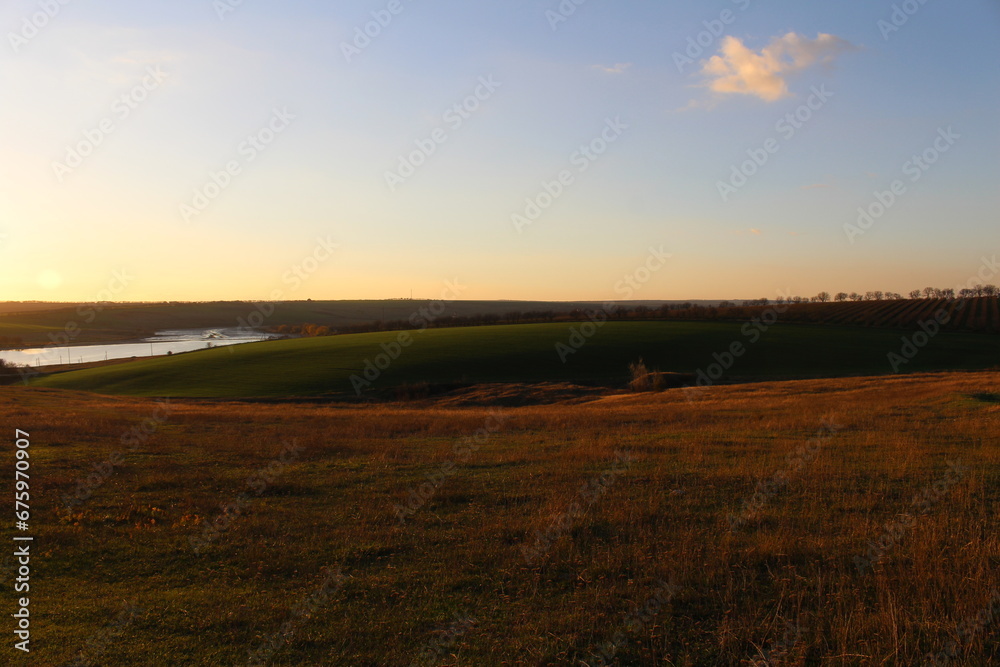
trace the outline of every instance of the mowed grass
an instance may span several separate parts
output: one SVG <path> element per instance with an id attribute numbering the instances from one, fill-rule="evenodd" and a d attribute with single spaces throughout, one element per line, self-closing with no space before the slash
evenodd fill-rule
<path id="1" fill-rule="evenodd" d="M 953 650 L 952 664 L 985 665 L 1000 660 L 995 615 L 982 626 L 970 626 L 1000 585 L 1000 539 L 996 530 L 1000 483 L 1000 373 L 983 372 L 770 383 L 712 388 L 689 403 L 683 391 L 611 396 L 581 404 L 494 409 L 337 405 L 173 401 L 165 420 L 131 451 L 119 438 L 163 409 L 156 401 L 17 387 L 0 388 L 0 420 L 31 433 L 34 556 L 31 601 L 34 664 L 61 665 L 83 651 L 92 665 L 247 665 L 249 652 L 278 635 L 270 665 L 597 665 L 602 651 L 624 665 L 747 665 L 766 654 L 773 665 L 917 664 L 929 652 Z M 86 501 L 69 511 L 60 502 L 117 451 L 123 458 Z M 403 524 L 393 510 L 451 460 L 457 464 Z M 859 571 L 854 560 L 889 531 L 893 536 L 872 572 Z M 729 521 L 758 490 L 765 494 L 756 512 L 734 530 Z M 189 545 L 208 523 L 226 527 L 200 554 Z M 303 447 L 298 458 L 280 470 L 272 465 L 286 441 Z M 326 568 L 341 569 L 345 582 L 316 599 Z M 529 563 L 523 551 L 554 524 L 551 544 Z M 465 438 L 499 424 L 470 454 Z M 965 467 L 960 479 L 945 485 L 949 460 Z M 0 558 L 5 589 L 14 577 L 10 555 Z M 0 649 L 0 663 L 16 662 L 10 638 Z M 4 475 L 0 492 L 12 498 L 12 475 Z M 630 614 L 661 595 L 640 621 Z M 254 482 L 268 468 L 274 474 L 262 490 Z M 835 433 L 815 442 L 825 423 L 836 424 Z M 934 501 L 915 512 L 912 499 L 929 497 Z M 614 464 L 622 451 L 633 459 L 627 467 Z M 237 514 L 231 509 L 241 493 L 249 496 Z M 135 619 L 113 625 L 132 605 Z M 678 587 L 667 595 L 660 581 Z"/>
<path id="2" fill-rule="evenodd" d="M 621 386 L 627 381 L 627 365 L 642 358 L 651 369 L 693 373 L 700 369 L 707 371 L 738 342 L 747 350 L 741 357 L 731 358 L 723 380 L 795 378 L 890 373 L 889 352 L 899 353 L 905 331 L 799 325 L 773 325 L 754 342 L 739 323 L 608 322 L 589 338 L 572 338 L 572 330 L 593 331 L 582 324 L 541 324 L 440 329 L 406 333 L 413 342 L 406 348 L 392 348 L 400 332 L 388 332 L 254 343 L 49 376 L 35 381 L 36 386 L 138 396 L 227 397 L 354 396 L 353 376 L 372 380 L 361 386 L 363 393 L 376 393 L 409 383 L 454 383 L 572 381 Z M 1000 338 L 991 335 L 941 333 L 900 369 L 904 371 L 989 368 L 1000 362 Z M 574 340 L 583 346 L 561 359 L 556 347 L 559 342 L 572 352 Z"/>

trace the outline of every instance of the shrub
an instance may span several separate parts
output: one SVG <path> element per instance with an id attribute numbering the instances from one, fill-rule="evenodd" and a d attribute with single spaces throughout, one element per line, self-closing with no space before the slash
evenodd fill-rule
<path id="1" fill-rule="evenodd" d="M 636 362 L 630 363 L 629 368 L 630 380 L 628 384 L 629 388 L 633 391 L 638 392 L 648 391 L 652 389 L 652 382 L 651 373 L 641 358 Z"/>

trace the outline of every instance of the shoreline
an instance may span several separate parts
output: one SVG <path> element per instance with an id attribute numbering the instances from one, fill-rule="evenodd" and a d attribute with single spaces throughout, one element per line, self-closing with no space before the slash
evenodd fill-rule
<path id="1" fill-rule="evenodd" d="M 65 343 L 52 342 L 47 344 L 35 345 L 26 345 L 22 347 L 0 347 L 0 353 L 7 352 L 22 352 L 26 350 L 39 350 L 61 348 L 116 345 L 182 342 L 196 342 L 196 339 L 174 340 L 148 340 L 153 336 L 145 338 L 137 338 L 133 337 L 122 339 L 117 338 L 86 341 L 77 341 Z M 267 332 L 258 332 L 263 336 L 273 336 L 270 338 L 245 340 L 246 343 L 261 342 L 268 340 L 278 340 L 301 337 L 293 334 L 278 334 Z M 205 343 L 217 340 L 233 340 L 230 338 L 204 338 Z M 211 327 L 204 330 L 213 330 Z"/>

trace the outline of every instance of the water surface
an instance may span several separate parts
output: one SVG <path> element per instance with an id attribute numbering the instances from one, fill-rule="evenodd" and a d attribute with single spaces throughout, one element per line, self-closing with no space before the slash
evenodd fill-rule
<path id="1" fill-rule="evenodd" d="M 229 328 L 199 329 L 167 330 L 157 332 L 154 336 L 131 342 L 70 346 L 57 346 L 0 351 L 0 359 L 16 364 L 40 367 L 70 363 L 74 364 L 124 358 L 158 356 L 170 353 L 175 354 L 214 347 L 254 342 L 276 338 L 274 335 L 257 332 L 248 333 L 245 329 Z"/>

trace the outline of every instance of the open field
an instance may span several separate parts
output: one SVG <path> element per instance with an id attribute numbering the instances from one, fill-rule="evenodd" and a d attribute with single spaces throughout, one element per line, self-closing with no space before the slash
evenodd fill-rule
<path id="1" fill-rule="evenodd" d="M 268 329 L 309 324 L 337 331 L 362 326 L 378 327 L 376 323 L 385 322 L 393 328 L 415 327 L 410 318 L 432 304 L 425 300 L 385 300 L 381 301 L 289 301 L 272 304 L 240 301 L 230 302 L 97 305 L 25 304 L 26 310 L 18 310 L 20 304 L 6 304 L 12 312 L 5 312 L 0 302 L 0 347 L 10 347 L 107 342 L 147 336 L 162 330 L 261 326 Z M 976 297 L 967 299 L 912 299 L 832 303 L 804 303 L 764 306 L 715 307 L 716 302 L 683 302 L 694 307 L 686 308 L 679 302 L 620 301 L 621 317 L 634 320 L 731 321 L 744 322 L 779 307 L 782 322 L 916 329 L 920 323 L 930 321 L 943 311 L 942 325 L 945 330 L 1000 333 L 1000 310 L 997 297 Z M 450 301 L 438 302 L 445 310 L 433 320 L 433 326 L 476 324 L 515 323 L 536 320 L 572 321 L 580 317 L 571 313 L 590 312 L 604 305 L 592 302 Z M 494 322 L 467 321 L 487 315 L 498 316 Z M 21 340 L 23 345 L 13 345 L 12 340 Z"/>
<path id="2" fill-rule="evenodd" d="M 782 318 L 787 321 L 810 322 L 839 325 L 849 325 L 875 327 L 917 327 L 919 323 L 933 321 L 942 313 L 940 320 L 946 330 L 1000 333 L 1000 301 L 995 295 L 962 299 L 935 298 L 829 303 L 807 303 L 790 306 Z"/>
<path id="3" fill-rule="evenodd" d="M 120 340 L 149 335 L 159 330 L 251 326 L 252 318 L 267 314 L 262 321 L 268 326 L 314 324 L 337 328 L 386 320 L 407 320 L 421 309 L 430 306 L 430 300 L 391 300 L 343 301 L 285 301 L 273 303 L 238 301 L 194 303 L 90 304 L 49 308 L 38 307 L 22 310 L 11 303 L 12 313 L 4 314 L 0 309 L 0 336 L 21 337 L 26 345 L 45 345 L 70 337 L 69 343 L 88 343 Z M 437 318 L 445 324 L 449 317 L 524 311 L 556 310 L 567 312 L 574 309 L 593 308 L 599 304 L 587 302 L 462 301 L 451 300 L 440 303 L 446 308 Z M 654 305 L 664 302 L 633 302 Z"/>
<path id="4" fill-rule="evenodd" d="M 98 665 L 247 665 L 251 653 L 276 665 L 527 665 L 600 664 L 746 665 L 765 656 L 775 665 L 917 664 L 928 652 L 946 652 L 947 664 L 985 665 L 1000 659 L 995 633 L 1000 629 L 1000 540 L 995 529 L 1000 498 L 1000 372 L 980 372 L 772 383 L 711 388 L 690 401 L 684 391 L 610 396 L 579 404 L 453 409 L 425 403 L 360 406 L 177 401 L 109 397 L 25 387 L 0 388 L 2 423 L 31 433 L 33 529 L 37 544 L 32 591 L 33 656 L 40 664 L 61 664 L 79 653 Z M 9 554 L 0 560 L 5 587 L 14 575 Z M 13 661 L 10 642 L 3 643 L 0 661 Z M 9 497 L 11 477 L 4 475 L 0 487 Z"/>
<path id="5" fill-rule="evenodd" d="M 390 363 L 362 388 L 362 394 L 391 392 L 396 386 L 425 382 L 440 384 L 459 383 L 563 381 L 599 383 L 620 388 L 626 384 L 628 364 L 642 358 L 651 369 L 691 373 L 708 369 L 737 342 L 747 351 L 732 362 L 722 379 L 775 379 L 891 373 L 888 354 L 900 352 L 905 331 L 804 325 L 776 325 L 749 337 L 741 324 L 701 322 L 608 322 L 572 354 L 565 354 L 565 364 L 557 352 L 556 344 L 572 345 L 572 331 L 584 325 L 564 323 L 439 329 L 408 333 L 413 343 L 398 350 L 398 359 L 389 360 L 382 346 L 398 340 L 400 333 L 386 332 L 254 343 L 48 376 L 35 381 L 37 386 L 142 396 L 221 397 L 356 396 L 350 376 L 363 377 L 368 361 L 374 366 L 381 354 Z M 899 369 L 904 371 L 990 368 L 1000 363 L 1000 338 L 986 334 L 940 333 Z"/>

